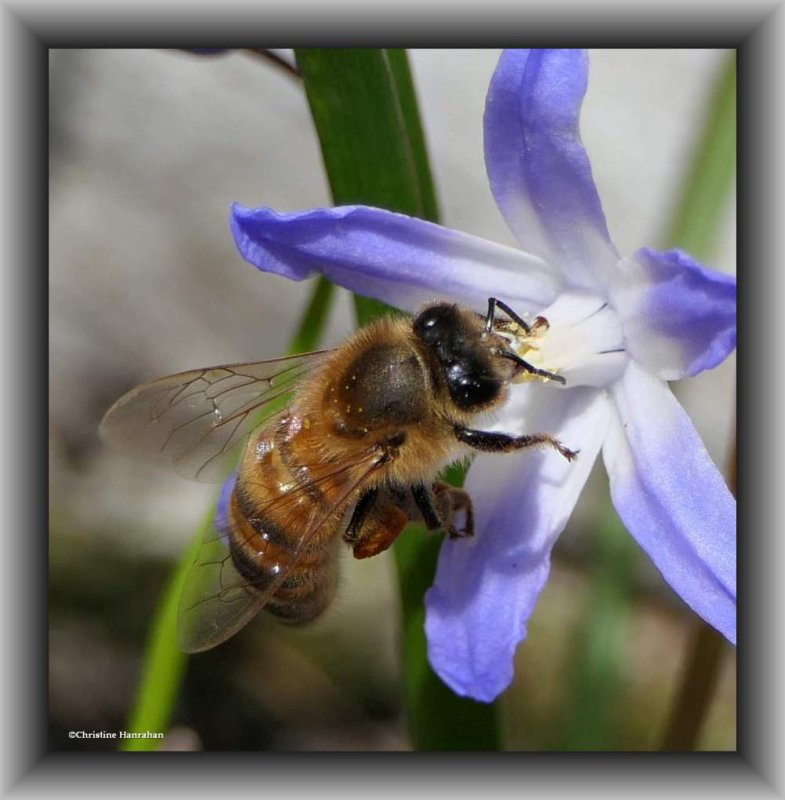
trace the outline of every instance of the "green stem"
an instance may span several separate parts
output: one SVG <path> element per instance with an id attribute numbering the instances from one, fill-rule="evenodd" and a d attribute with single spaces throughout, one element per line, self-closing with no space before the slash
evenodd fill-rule
<path id="1" fill-rule="evenodd" d="M 306 353 L 315 349 L 318 345 L 326 326 L 334 295 L 335 285 L 320 275 L 315 282 L 310 300 L 288 350 L 290 354 Z"/>
<path id="2" fill-rule="evenodd" d="M 712 254 L 722 218 L 728 204 L 730 192 L 735 182 L 736 164 L 736 60 L 734 51 L 727 59 L 718 78 L 709 105 L 703 129 L 696 144 L 691 167 L 685 178 L 666 238 L 669 245 L 681 248 L 700 258 L 709 258 Z"/>
<path id="3" fill-rule="evenodd" d="M 335 204 L 363 203 L 437 221 L 438 212 L 407 54 L 404 50 L 347 49 L 299 50 L 295 51 L 320 143 L 329 184 Z M 457 697 L 437 678 L 428 665 L 424 633 L 423 595 L 433 581 L 440 540 L 415 528 L 399 538 L 394 548 L 400 588 L 403 617 L 403 657 L 406 704 L 412 741 L 416 749 L 492 749 L 498 747 L 496 708 Z M 392 310 L 377 300 L 355 296 L 357 323 L 361 325 Z"/>
<path id="4" fill-rule="evenodd" d="M 496 704 L 488 705 L 456 696 L 431 669 L 428 662 L 423 599 L 426 591 L 432 585 L 442 537 L 426 532 L 422 526 L 412 526 L 396 543 L 394 551 L 399 577 L 403 617 L 404 662 L 406 667 L 405 689 L 409 726 L 413 742 L 419 750 L 496 750 L 501 747 Z M 456 487 L 462 485 L 465 471 L 462 467 L 452 466 L 443 477 Z"/>
<path id="5" fill-rule="evenodd" d="M 593 576 L 585 621 L 581 626 L 573 661 L 578 666 L 573 686 L 570 716 L 564 728 L 565 733 L 558 746 L 565 750 L 612 750 L 618 747 L 617 721 L 615 699 L 623 687 L 623 652 L 630 628 L 630 603 L 633 583 L 632 579 L 637 551 L 635 544 L 616 515 L 608 508 L 598 540 L 597 563 Z"/>
<path id="6" fill-rule="evenodd" d="M 165 732 L 169 727 L 174 705 L 180 689 L 186 666 L 187 656 L 177 648 L 176 626 L 180 594 L 188 572 L 201 545 L 203 536 L 199 534 L 193 541 L 176 567 L 168 584 L 161 597 L 146 645 L 140 684 L 127 726 L 129 732 Z M 146 751 L 159 749 L 160 740 L 152 739 L 126 739 L 121 741 L 119 749 L 129 751 Z M 212 523 L 213 510 L 203 526 L 203 530 Z"/>
<path id="7" fill-rule="evenodd" d="M 692 631 L 683 673 L 660 750 L 666 751 L 691 751 L 695 749 L 704 722 L 712 701 L 720 672 L 722 657 L 725 651 L 725 640 L 723 636 L 703 622 L 696 622 Z"/>

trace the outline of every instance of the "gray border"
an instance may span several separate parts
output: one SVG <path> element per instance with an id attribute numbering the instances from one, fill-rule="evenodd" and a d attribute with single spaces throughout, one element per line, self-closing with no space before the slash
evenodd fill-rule
<path id="1" fill-rule="evenodd" d="M 4 450 L 2 485 L 6 543 L 0 604 L 2 611 L 0 790 L 14 796 L 134 796 L 144 791 L 197 797 L 247 789 L 264 794 L 312 789 L 328 794 L 360 791 L 385 797 L 401 791 L 467 793 L 525 792 L 552 795 L 661 797 L 666 792 L 716 797 L 783 796 L 782 697 L 778 679 L 783 673 L 782 624 L 774 624 L 782 551 L 782 535 L 765 524 L 774 517 L 775 453 L 783 450 L 782 427 L 774 413 L 785 401 L 779 385 L 768 386 L 777 360 L 769 333 L 774 327 L 784 265 L 773 261 L 783 236 L 782 81 L 783 10 L 778 3 L 737 8 L 702 2 L 676 9 L 661 3 L 585 7 L 553 2 L 546 10 L 485 3 L 471 9 L 451 7 L 448 14 L 420 3 L 395 11 L 377 7 L 289 4 L 285 10 L 266 6 L 254 14 L 160 3 L 154 8 L 91 4 L 65 10 L 54 6 L 3 7 L 0 17 L 3 99 L 3 186 L 3 324 L 2 349 L 8 386 L 22 391 L 3 391 L 0 413 L 13 444 Z M 369 44 L 418 46 L 449 45 L 702 46 L 739 48 L 741 256 L 741 368 L 739 470 L 741 525 L 742 618 L 739 660 L 739 754 L 461 754 L 362 755 L 252 754 L 149 755 L 46 754 L 46 608 L 45 443 L 45 236 L 42 223 L 46 215 L 46 50 L 51 47 L 156 45 L 200 46 L 218 41 L 256 46 Z M 249 30 L 265 40 L 249 41 Z"/>

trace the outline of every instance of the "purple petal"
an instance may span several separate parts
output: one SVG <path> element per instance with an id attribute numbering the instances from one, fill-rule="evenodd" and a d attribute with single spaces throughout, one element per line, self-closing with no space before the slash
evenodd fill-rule
<path id="1" fill-rule="evenodd" d="M 588 158 L 579 136 L 579 112 L 587 86 L 588 58 L 584 50 L 509 50 L 504 52 L 492 79 L 486 103 L 484 123 L 486 164 L 494 196 L 510 228 L 525 250 L 538 255 L 564 272 L 572 284 L 586 288 L 597 288 L 605 270 L 610 269 L 618 257 L 609 236 L 600 200 L 594 183 Z"/>
<path id="2" fill-rule="evenodd" d="M 258 268 L 298 281 L 320 272 L 334 282 L 357 293 L 379 299 L 397 307 L 412 311 L 433 298 L 449 296 L 471 307 L 483 308 L 489 295 L 496 294 L 524 311 L 534 311 L 548 304 L 556 295 L 556 278 L 540 259 L 522 252 L 428 222 L 384 210 L 361 206 L 350 206 L 281 214 L 266 208 L 248 209 L 236 204 L 232 208 L 231 226 L 241 255 Z"/>
<path id="3" fill-rule="evenodd" d="M 216 507 L 214 522 L 214 527 L 221 535 L 224 539 L 227 535 L 230 517 L 230 505 L 233 491 L 237 478 L 237 472 L 233 472 L 226 480 L 222 487 Z"/>
<path id="4" fill-rule="evenodd" d="M 621 519 L 673 588 L 701 617 L 735 643 L 736 639 L 736 504 L 723 479 L 707 453 L 692 423 L 665 383 L 631 362 L 624 376 L 615 386 L 616 413 L 612 414 L 604 458 L 610 478 L 612 499 Z"/>
<path id="5" fill-rule="evenodd" d="M 426 629 L 430 664 L 443 680 L 458 694 L 489 703 L 509 685 L 513 676 L 513 657 L 518 644 L 526 637 L 526 624 L 548 576 L 551 548 L 567 522 L 599 450 L 606 431 L 609 405 L 606 395 L 588 387 L 564 391 L 532 384 L 521 389 L 529 393 L 525 431 L 550 432 L 571 448 L 581 450 L 577 460 L 570 463 L 552 449 L 525 450 L 514 454 L 477 457 L 469 472 L 466 487 L 474 501 L 477 530 L 474 539 L 445 540 L 440 554 L 435 582 L 426 596 Z"/>
<path id="6" fill-rule="evenodd" d="M 722 362 L 736 347 L 736 278 L 703 267 L 682 251 L 659 252 L 645 247 L 619 265 L 620 277 L 611 284 L 611 298 L 621 319 L 629 351 L 646 369 L 664 380 L 674 380 L 687 376 L 693 376 Z"/>

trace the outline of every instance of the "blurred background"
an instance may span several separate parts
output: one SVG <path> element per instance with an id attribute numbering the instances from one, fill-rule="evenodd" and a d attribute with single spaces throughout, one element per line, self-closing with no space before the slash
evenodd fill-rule
<path id="1" fill-rule="evenodd" d="M 242 51 L 207 57 L 179 51 L 131 50 L 54 50 L 50 52 L 50 430 L 50 748 L 113 749 L 110 740 L 70 740 L 67 731 L 124 729 L 139 678 L 146 633 L 162 587 L 214 500 L 216 488 L 185 481 L 107 449 L 96 436 L 101 416 L 115 399 L 138 382 L 198 366 L 275 357 L 285 351 L 309 297 L 310 286 L 259 273 L 238 256 L 227 224 L 230 202 L 292 210 L 330 204 L 319 149 L 299 79 L 257 55 Z M 325 618 L 307 630 L 289 631 L 262 616 L 226 645 L 190 660 L 166 749 L 409 750 L 402 700 L 394 562 L 385 554 L 364 563 L 345 558 L 340 596 Z M 588 636 L 598 630 L 586 620 L 595 594 L 599 531 L 608 526 L 607 480 L 598 470 L 554 553 L 553 574 L 519 650 L 515 683 L 501 701 L 507 749 L 657 749 L 674 694 L 694 618 L 643 557 L 634 561 L 624 617 L 609 621 L 616 633 L 602 735 L 590 742 L 564 732 L 574 730 Z M 594 50 L 582 129 L 612 236 L 623 254 L 643 244 L 661 247 L 714 83 L 728 52 L 712 50 Z M 483 165 L 482 132 L 484 98 L 499 52 L 494 50 L 411 50 L 410 57 L 444 224 L 508 244 L 515 244 L 492 200 Z M 726 475 L 735 437 L 735 355 L 717 369 L 674 387 L 716 462 Z M 716 695 L 699 742 L 702 749 L 735 750 L 735 652 L 726 646 Z M 735 201 L 731 201 L 712 267 L 735 273 Z M 325 345 L 338 343 L 354 326 L 350 302 L 342 291 L 332 314 Z"/>

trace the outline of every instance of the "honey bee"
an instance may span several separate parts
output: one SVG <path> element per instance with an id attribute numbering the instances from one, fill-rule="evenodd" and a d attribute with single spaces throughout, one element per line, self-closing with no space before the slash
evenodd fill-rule
<path id="1" fill-rule="evenodd" d="M 510 435 L 476 429 L 470 425 L 479 414 L 503 404 L 511 383 L 530 378 L 563 382 L 565 378 L 529 364 L 517 351 L 548 327 L 541 316 L 530 326 L 505 303 L 490 297 L 486 316 L 446 301 L 428 304 L 414 317 L 381 318 L 355 333 L 336 349 L 259 362 L 198 369 L 159 379 L 131 390 L 111 407 L 101 425 L 102 437 L 130 453 L 165 464 L 184 476 L 200 480 L 221 480 L 237 463 L 236 448 L 247 441 L 234 477 L 225 484 L 215 520 L 188 575 L 180 602 L 178 626 L 180 645 L 187 653 L 209 649 L 229 638 L 264 608 L 287 623 L 309 623 L 328 606 L 336 587 L 338 544 L 342 538 L 360 559 L 386 551 L 410 521 L 422 521 L 429 530 L 444 530 L 452 537 L 473 535 L 472 503 L 468 493 L 436 479 L 440 469 L 472 450 L 502 453 L 544 444 L 571 461 L 576 455 L 549 434 Z"/>

